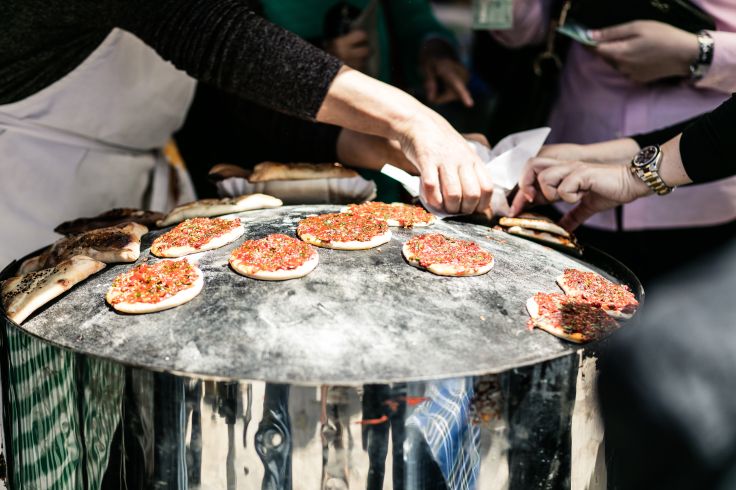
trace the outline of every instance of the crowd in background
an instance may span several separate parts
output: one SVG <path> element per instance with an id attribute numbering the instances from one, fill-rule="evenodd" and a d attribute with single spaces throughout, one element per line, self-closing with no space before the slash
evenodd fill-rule
<path id="1" fill-rule="evenodd" d="M 364 179 L 375 182 L 378 201 L 410 201 L 408 193 L 377 170 L 387 161 L 421 176 L 424 201 L 441 211 L 489 216 L 493 178 L 462 137 L 494 143 L 510 133 L 541 126 L 552 128 L 547 144 L 527 166 L 543 213 L 570 221 L 571 207 L 560 190 L 565 177 L 578 176 L 576 195 L 595 194 L 599 199 L 582 211 L 588 220 L 576 231 L 583 242 L 603 249 L 626 264 L 652 289 L 651 312 L 638 324 L 641 334 L 627 328 L 603 362 L 602 401 L 617 463 L 611 470 L 623 488 L 688 488 L 727 485 L 732 476 L 736 435 L 717 430 L 731 424 L 735 402 L 729 377 L 735 350 L 732 314 L 723 310 L 733 298 L 733 240 L 736 229 L 736 178 L 708 166 L 733 167 L 730 94 L 736 90 L 736 3 L 726 0 L 603 1 L 599 0 L 514 0 L 509 2 L 404 0 L 169 0 L 158 2 L 9 0 L 12 15 L 0 15 L 0 221 L 4 263 L 50 241 L 52 224 L 115 207 L 170 207 L 175 201 L 153 198 L 160 148 L 173 134 L 198 196 L 216 195 L 207 173 L 220 162 L 248 168 L 261 161 L 339 162 L 359 169 Z M 682 186 L 666 196 L 620 192 L 607 170 L 627 164 L 645 145 L 663 145 L 665 156 L 684 166 Z M 669 379 L 673 372 L 696 378 L 704 400 L 699 414 L 683 408 L 688 402 L 683 385 Z M 492 4 L 508 6 L 486 25 L 477 9 Z M 565 171 L 547 193 L 542 174 L 551 167 Z M 692 282 L 703 286 L 699 303 L 682 293 Z M 708 434 L 721 435 L 717 448 L 708 447 Z M 693 431 L 687 420 L 704 422 Z M 679 298 L 676 309 L 666 296 Z"/>

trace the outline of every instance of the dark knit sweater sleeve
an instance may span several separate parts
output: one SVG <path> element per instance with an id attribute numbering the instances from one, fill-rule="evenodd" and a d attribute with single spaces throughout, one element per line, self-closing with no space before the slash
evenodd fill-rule
<path id="1" fill-rule="evenodd" d="M 331 83 L 341 66 L 341 62 L 296 36 L 256 15 L 242 0 L 135 0 L 121 3 L 119 26 L 136 35 L 166 59 L 195 78 L 218 88 L 284 113 L 307 119 L 314 119 L 325 97 Z"/>
<path id="2" fill-rule="evenodd" d="M 640 148 L 653 145 L 661 145 L 680 134 L 689 126 L 701 116 L 697 116 L 697 117 L 683 121 L 667 127 L 646 133 L 638 134 L 630 137 L 636 141 Z"/>
<path id="3" fill-rule="evenodd" d="M 702 183 L 721 179 L 736 175 L 736 97 L 733 96 L 713 111 L 702 116 L 684 130 L 680 142 L 680 152 L 685 171 L 694 183 Z"/>

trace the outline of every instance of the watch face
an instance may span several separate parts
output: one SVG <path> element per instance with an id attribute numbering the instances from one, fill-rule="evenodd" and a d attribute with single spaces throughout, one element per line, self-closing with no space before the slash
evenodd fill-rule
<path id="1" fill-rule="evenodd" d="M 634 166 L 638 168 L 642 168 L 654 162 L 659 152 L 659 148 L 656 146 L 649 146 L 640 150 L 640 151 L 634 158 L 632 162 Z"/>

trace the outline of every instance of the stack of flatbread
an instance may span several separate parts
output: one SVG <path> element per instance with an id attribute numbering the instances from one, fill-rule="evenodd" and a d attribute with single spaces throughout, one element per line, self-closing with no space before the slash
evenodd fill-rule
<path id="1" fill-rule="evenodd" d="M 498 228 L 508 233 L 526 238 L 570 252 L 578 254 L 582 254 L 582 248 L 573 235 L 569 232 L 557 224 L 551 219 L 543 215 L 532 213 L 523 213 L 514 218 L 506 217 L 500 217 Z"/>
<path id="2" fill-rule="evenodd" d="M 0 300 L 9 318 L 20 324 L 36 310 L 110 264 L 136 262 L 140 255 L 141 237 L 148 232 L 148 226 L 157 227 L 169 226 L 191 218 L 216 216 L 250 210 L 282 206 L 281 200 L 262 194 L 251 194 L 221 199 L 204 199 L 179 206 L 167 214 L 128 208 L 114 209 L 90 218 L 81 218 L 63 223 L 55 229 L 58 233 L 66 235 L 36 255 L 27 259 L 20 265 L 16 276 L 0 282 Z M 148 305 L 135 312 L 155 311 L 162 305 Z M 197 291 L 202 290 L 200 279 Z"/>
<path id="3" fill-rule="evenodd" d="M 295 163 L 261 162 L 251 170 L 228 164 L 219 164 L 210 169 L 209 178 L 217 186 L 220 196 L 233 196 L 252 193 L 263 193 L 277 197 L 287 204 L 316 204 L 323 203 L 344 204 L 367 201 L 375 198 L 375 182 L 364 179 L 356 172 L 337 163 Z"/>

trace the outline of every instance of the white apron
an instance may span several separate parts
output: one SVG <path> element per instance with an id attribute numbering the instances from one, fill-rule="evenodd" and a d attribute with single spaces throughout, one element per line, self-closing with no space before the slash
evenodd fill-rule
<path id="1" fill-rule="evenodd" d="M 174 131 L 181 126 L 194 93 L 196 81 L 161 58 L 137 37 L 115 28 L 97 49 L 68 75 L 39 92 L 21 101 L 0 106 L 0 269 L 9 262 L 57 239 L 52 229 L 61 222 L 83 216 L 92 216 L 115 207 L 131 207 L 165 211 L 177 203 L 170 202 L 168 188 L 170 168 L 161 155 L 160 150 Z M 194 198 L 189 192 L 182 200 Z"/>

